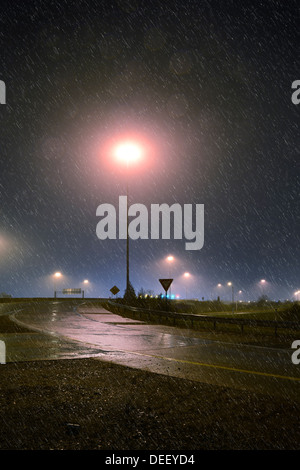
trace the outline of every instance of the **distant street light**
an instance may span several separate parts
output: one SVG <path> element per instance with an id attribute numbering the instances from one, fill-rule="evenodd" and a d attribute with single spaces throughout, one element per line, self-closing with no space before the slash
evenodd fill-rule
<path id="1" fill-rule="evenodd" d="M 166 258 L 166 259 L 169 264 L 169 277 L 171 277 L 171 266 L 174 260 L 175 260 L 174 256 L 170 255 Z"/>
<path id="2" fill-rule="evenodd" d="M 234 286 L 232 282 L 228 282 L 227 285 L 230 286 L 231 286 L 232 290 L 232 313 L 234 313 Z"/>
<path id="3" fill-rule="evenodd" d="M 189 272 L 185 272 L 183 276 L 187 279 L 189 279 L 191 275 L 190 274 Z M 186 301 L 187 299 L 187 286 L 185 283 L 185 287 Z"/>
<path id="4" fill-rule="evenodd" d="M 88 285 L 89 284 L 89 280 L 85 279 L 83 282 L 83 284 Z M 83 299 L 85 295 L 85 291 L 83 289 L 82 293 L 82 297 Z"/>
<path id="5" fill-rule="evenodd" d="M 294 295 L 296 297 L 296 301 L 299 301 L 300 290 L 299 290 L 295 292 Z"/>
<path id="6" fill-rule="evenodd" d="M 173 263 L 175 259 L 173 255 L 168 255 L 166 259 L 169 265 L 169 274 L 168 272 L 169 278 L 171 278 L 171 269 L 172 263 Z M 171 297 L 171 287 L 170 285 L 170 299 Z"/>
<path id="7" fill-rule="evenodd" d="M 142 157 L 143 153 L 142 148 L 135 142 L 129 141 L 124 142 L 116 146 L 114 153 L 116 159 L 122 163 L 126 163 L 126 199 L 127 203 L 126 212 L 127 216 L 126 225 L 126 262 L 126 286 L 125 295 L 129 293 L 130 289 L 129 266 L 129 228 L 128 205 L 129 194 L 128 185 L 128 174 L 129 164 L 137 162 Z"/>
<path id="8" fill-rule="evenodd" d="M 266 283 L 266 280 L 265 279 L 261 279 L 260 283 L 262 290 L 262 296 L 264 297 L 265 294 L 264 287 Z"/>
<path id="9" fill-rule="evenodd" d="M 54 280 L 54 298 L 56 298 L 56 281 L 63 276 L 62 275 L 60 272 L 56 272 L 53 276 Z"/>
<path id="10" fill-rule="evenodd" d="M 217 287 L 218 290 L 222 288 L 223 286 L 220 282 L 219 284 L 218 282 Z M 217 299 L 219 302 L 220 300 L 220 296 L 218 292 Z M 213 297 L 212 295 L 212 299 L 213 301 Z"/>

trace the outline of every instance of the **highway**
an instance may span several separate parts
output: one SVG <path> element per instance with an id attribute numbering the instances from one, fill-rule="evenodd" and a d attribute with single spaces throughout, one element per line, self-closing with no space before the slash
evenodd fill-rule
<path id="1" fill-rule="evenodd" d="M 0 340 L 5 341 L 7 349 L 7 362 L 91 357 L 153 372 L 216 385 L 249 390 L 271 395 L 279 395 L 286 400 L 299 400 L 300 374 L 300 367 L 292 363 L 291 357 L 293 350 L 239 343 L 221 340 L 222 336 L 212 339 L 206 334 L 202 332 L 159 325 L 149 325 L 140 321 L 130 320 L 111 313 L 103 308 L 90 307 L 66 308 L 64 303 L 56 301 L 50 303 L 48 309 L 30 313 L 20 311 L 10 315 L 11 320 L 30 329 L 29 333 L 7 334 L 0 334 Z"/>

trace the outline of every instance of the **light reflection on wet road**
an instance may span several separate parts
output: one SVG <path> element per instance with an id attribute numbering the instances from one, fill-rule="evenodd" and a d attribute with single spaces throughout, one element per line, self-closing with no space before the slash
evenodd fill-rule
<path id="1" fill-rule="evenodd" d="M 101 308 L 80 308 L 67 311 L 57 302 L 53 302 L 49 310 L 32 313 L 19 312 L 12 317 L 13 320 L 30 328 L 33 333 L 19 335 L 20 344 L 18 344 L 18 334 L 5 339 L 5 335 L 0 334 L 0 338 L 7 342 L 7 361 L 13 361 L 89 357 L 95 357 L 131 367 L 141 368 L 154 372 L 220 385 L 253 390 L 265 393 L 278 393 L 286 398 L 299 399 L 300 371 L 291 361 L 291 350 L 278 349 L 209 340 L 204 338 L 197 332 L 156 325 L 149 325 L 117 316 Z"/>

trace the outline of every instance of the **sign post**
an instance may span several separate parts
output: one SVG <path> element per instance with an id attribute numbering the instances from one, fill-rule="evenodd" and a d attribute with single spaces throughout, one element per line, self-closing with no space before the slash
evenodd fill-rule
<path id="1" fill-rule="evenodd" d="M 164 289 L 166 294 L 166 307 L 167 305 L 167 292 L 169 288 L 173 281 L 173 279 L 159 279 L 159 281 Z"/>
<path id="2" fill-rule="evenodd" d="M 113 286 L 110 290 L 110 292 L 114 295 L 116 295 L 120 290 L 117 286 Z"/>

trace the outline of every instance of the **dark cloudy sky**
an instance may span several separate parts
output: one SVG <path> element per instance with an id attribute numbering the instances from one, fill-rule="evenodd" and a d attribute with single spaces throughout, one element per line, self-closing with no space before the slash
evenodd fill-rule
<path id="1" fill-rule="evenodd" d="M 142 288 L 160 292 L 159 277 L 174 277 L 172 292 L 185 296 L 185 285 L 181 275 L 187 270 L 193 275 L 188 284 L 189 295 L 199 298 L 217 296 L 216 284 L 232 281 L 244 299 L 257 298 L 261 292 L 258 283 L 261 278 L 268 280 L 264 293 L 275 299 L 291 297 L 300 286 L 299 249 L 299 108 L 291 102 L 291 83 L 299 78 L 299 8 L 297 1 L 200 1 L 116 0 L 1 2 L 0 31 L 0 79 L 6 83 L 7 105 L 0 105 L 0 290 L 16 296 L 53 295 L 53 272 L 60 270 L 64 275 L 60 287 L 80 287 L 83 279 L 90 279 L 89 296 L 107 296 L 114 283 L 125 291 L 125 240 L 99 240 L 96 235 L 96 207 L 103 202 L 117 205 L 118 196 L 125 194 L 126 180 L 123 171 L 109 159 L 106 143 L 130 133 L 151 147 L 148 158 L 129 175 L 130 201 L 149 205 L 156 203 L 205 204 L 205 243 L 200 251 L 185 251 L 184 240 L 139 240 L 131 243 L 131 280 L 136 290 Z M 165 260 L 169 253 L 176 257 L 171 272 Z M 230 289 L 224 287 L 221 296 L 230 299 Z"/>

